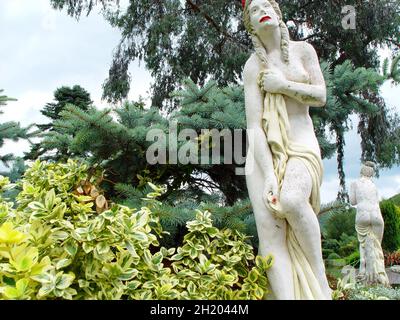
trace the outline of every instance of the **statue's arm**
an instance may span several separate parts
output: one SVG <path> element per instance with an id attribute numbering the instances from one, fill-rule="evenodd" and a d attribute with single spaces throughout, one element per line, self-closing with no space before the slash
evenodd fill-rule
<path id="1" fill-rule="evenodd" d="M 262 170 L 264 174 L 264 179 L 270 179 L 272 175 L 274 175 L 272 155 L 266 136 L 262 127 L 262 122 L 264 98 L 258 85 L 257 81 L 259 70 L 253 55 L 245 65 L 243 77 L 244 79 L 245 106 L 246 110 L 247 129 L 252 131 L 252 136 L 249 134 L 249 139 L 253 138 L 255 140 L 249 144 L 250 146 L 249 150 L 253 155 L 256 162 Z"/>
<path id="2" fill-rule="evenodd" d="M 307 84 L 290 81 L 287 81 L 282 93 L 296 100 L 305 105 L 315 107 L 322 107 L 326 105 L 327 94 L 326 85 L 317 54 L 313 46 L 305 42 L 304 42 L 299 46 L 299 50 L 302 50 L 303 64 L 306 70 L 310 75 L 311 83 Z"/>
<path id="3" fill-rule="evenodd" d="M 356 188 L 356 184 L 357 183 L 353 182 L 350 189 L 350 194 L 349 194 L 351 206 L 352 205 L 354 206 L 357 205 Z"/>

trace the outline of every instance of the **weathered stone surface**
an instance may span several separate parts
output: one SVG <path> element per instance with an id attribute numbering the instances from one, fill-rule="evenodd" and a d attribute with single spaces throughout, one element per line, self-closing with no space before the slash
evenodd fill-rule
<path id="1" fill-rule="evenodd" d="M 321 237 L 317 216 L 320 210 L 320 186 L 322 182 L 322 164 L 320 150 L 309 111 L 309 107 L 323 107 L 326 102 L 326 86 L 317 55 L 313 47 L 305 42 L 290 42 L 288 29 L 282 19 L 282 15 L 278 5 L 274 0 L 246 0 L 245 5 L 244 23 L 253 40 L 255 51 L 246 64 L 244 71 L 245 103 L 250 146 L 246 166 L 247 186 L 255 215 L 260 243 L 260 255 L 264 256 L 272 254 L 275 258 L 273 267 L 268 270 L 268 278 L 274 298 L 281 300 L 306 299 L 331 299 L 331 293 L 326 276 L 321 247 Z"/>
<path id="2" fill-rule="evenodd" d="M 366 285 L 372 285 L 376 284 L 389 285 L 389 280 L 385 270 L 384 256 L 381 245 L 384 232 L 384 221 L 380 210 L 378 190 L 372 180 L 374 173 L 374 163 L 368 162 L 361 168 L 361 178 L 351 185 L 350 196 L 350 201 L 352 205 L 357 206 L 356 225 L 356 229 L 360 245 L 360 261 L 359 280 Z"/>
<path id="3" fill-rule="evenodd" d="M 390 269 L 386 269 L 386 272 L 388 276 L 390 284 L 393 285 L 400 285 L 400 269 L 399 271 L 398 269 L 396 273 L 391 267 Z M 398 267 L 400 267 L 399 265 Z"/>

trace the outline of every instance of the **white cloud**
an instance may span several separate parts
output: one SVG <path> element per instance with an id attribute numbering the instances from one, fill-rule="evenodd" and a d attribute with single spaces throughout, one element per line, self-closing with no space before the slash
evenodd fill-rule
<path id="1" fill-rule="evenodd" d="M 46 12 L 46 13 L 42 19 L 41 26 L 43 30 L 48 32 L 52 32 L 56 31 L 57 27 L 57 16 L 55 11 L 53 10 L 55 9 L 48 9 Z"/>
<path id="2" fill-rule="evenodd" d="M 400 94 L 400 86 L 396 86 L 391 83 L 391 81 L 386 81 L 383 85 L 381 89 L 381 91 L 382 95 L 385 100 L 386 103 L 389 107 L 394 108 L 400 113 L 400 98 L 399 100 Z"/>
<path id="3" fill-rule="evenodd" d="M 388 174 L 380 177 L 373 180 L 378 190 L 381 199 L 388 199 L 400 193 L 400 175 L 392 175 Z M 321 199 L 322 203 L 329 203 L 335 201 L 338 192 L 339 184 L 339 179 L 336 177 L 330 177 L 326 179 L 325 178 L 321 188 Z M 358 178 L 346 179 L 346 183 L 349 190 L 351 185 L 351 184 Z"/>
<path id="4" fill-rule="evenodd" d="M 49 0 L 37 0 L 33 1 L 21 0 L 2 0 L 0 4 L 0 10 L 2 19 L 9 20 L 23 20 L 35 14 L 41 14 L 49 8 Z"/>
<path id="5" fill-rule="evenodd" d="M 45 117 L 41 115 L 40 111 L 46 103 L 52 101 L 52 92 L 34 91 L 28 91 L 19 96 L 17 101 L 13 102 L 9 102 L 7 106 L 3 108 L 4 113 L 0 118 L 2 122 L 11 121 L 15 121 L 20 122 L 24 126 L 30 125 L 32 123 L 40 123 L 47 120 Z M 7 96 L 9 94 L 6 92 Z"/>
<path id="6" fill-rule="evenodd" d="M 400 193 L 400 174 L 396 175 L 386 175 L 376 180 L 376 184 L 380 194 L 381 198 L 386 199 L 390 198 Z"/>
<path id="7" fill-rule="evenodd" d="M 339 185 L 339 180 L 337 177 L 333 177 L 327 179 L 325 178 L 321 187 L 321 202 L 325 204 L 331 202 L 335 201 L 335 200 L 337 196 Z"/>

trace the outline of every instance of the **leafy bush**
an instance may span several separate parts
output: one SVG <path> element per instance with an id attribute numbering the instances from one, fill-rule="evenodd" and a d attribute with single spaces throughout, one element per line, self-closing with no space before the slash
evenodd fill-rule
<path id="1" fill-rule="evenodd" d="M 389 200 L 381 202 L 380 206 L 385 223 L 385 228 L 383 240 L 382 245 L 383 250 L 390 252 L 394 252 L 400 249 L 400 210 L 392 201 Z"/>
<path id="2" fill-rule="evenodd" d="M 347 281 L 343 279 L 339 279 L 336 284 L 336 287 L 333 293 L 333 299 L 336 300 L 400 300 L 400 288 L 396 288 L 386 287 L 381 285 L 371 286 L 366 287 L 348 279 Z"/>
<path id="3" fill-rule="evenodd" d="M 321 229 L 323 237 L 322 245 L 323 249 L 323 255 L 329 273 L 336 276 L 340 276 L 340 272 L 341 268 L 347 265 L 358 267 L 360 259 L 359 249 L 359 245 L 356 233 L 355 226 L 356 211 L 353 209 L 348 209 L 344 204 L 343 206 L 339 206 L 325 214 L 320 219 Z"/>
<path id="4" fill-rule="evenodd" d="M 344 208 L 340 208 L 332 211 L 333 212 L 328 213 L 329 217 L 324 222 L 321 227 L 322 234 L 325 239 L 333 239 L 340 240 L 343 234 L 350 236 L 356 236 L 355 222 L 356 220 L 356 211 L 354 208 L 348 209 Z"/>
<path id="5" fill-rule="evenodd" d="M 342 234 L 339 240 L 333 239 L 329 239 L 323 240 L 322 244 L 323 248 L 323 256 L 327 265 L 328 269 L 333 268 L 341 268 L 347 265 L 350 265 L 354 267 L 359 267 L 360 257 L 359 249 L 359 245 L 357 237 L 353 236 L 349 236 L 346 234 Z"/>
<path id="6" fill-rule="evenodd" d="M 363 287 L 357 286 L 349 290 L 348 295 L 348 300 L 400 300 L 400 289 L 389 288 L 381 286 L 367 287 Z"/>
<path id="7" fill-rule="evenodd" d="M 227 229 L 221 230 L 213 227 L 210 213 L 197 211 L 196 219 L 187 224 L 188 232 L 185 236 L 181 247 L 168 249 L 159 246 L 159 240 L 165 233 L 160 224 L 159 217 L 153 213 L 162 204 L 155 199 L 165 191 L 152 185 L 154 191 L 142 200 L 146 203 L 139 210 L 108 202 L 96 184 L 98 180 L 96 173 L 89 173 L 86 166 L 70 160 L 65 164 L 56 164 L 36 161 L 26 172 L 21 184 L 22 190 L 18 196 L 16 209 L 2 198 L 0 203 L 0 293 L 2 299 L 262 299 L 267 293 L 267 283 L 266 272 L 273 262 L 271 257 L 255 257 L 248 238 L 239 232 Z M 0 186 L 2 190 L 8 185 L 8 179 L 0 178 Z"/>
<path id="8" fill-rule="evenodd" d="M 400 194 L 397 195 L 389 199 L 391 201 L 397 206 L 400 206 Z"/>

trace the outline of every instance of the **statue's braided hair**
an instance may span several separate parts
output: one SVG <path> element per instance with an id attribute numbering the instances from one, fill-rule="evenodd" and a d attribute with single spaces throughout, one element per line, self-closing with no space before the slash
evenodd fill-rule
<path id="1" fill-rule="evenodd" d="M 361 171 L 361 175 L 365 176 L 370 178 L 374 176 L 375 172 L 375 163 L 370 161 L 366 161 L 362 166 Z"/>

